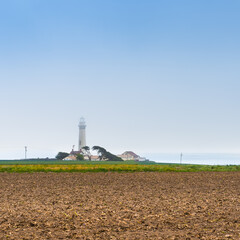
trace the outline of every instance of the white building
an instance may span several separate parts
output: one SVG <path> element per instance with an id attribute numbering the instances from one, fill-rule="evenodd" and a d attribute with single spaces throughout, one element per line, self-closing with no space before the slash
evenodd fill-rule
<path id="1" fill-rule="evenodd" d="M 86 146 L 86 124 L 84 119 L 83 116 L 80 120 L 79 125 L 79 138 L 78 151 L 79 151 L 84 147 Z"/>
<path id="2" fill-rule="evenodd" d="M 70 161 L 77 160 L 76 157 L 76 155 L 70 155 L 72 154 L 69 155 L 62 160 Z"/>
<path id="3" fill-rule="evenodd" d="M 129 160 L 138 161 L 147 161 L 147 159 L 143 157 L 141 157 L 133 152 L 131 151 L 126 151 L 120 155 L 117 156 L 121 158 L 125 161 Z"/>

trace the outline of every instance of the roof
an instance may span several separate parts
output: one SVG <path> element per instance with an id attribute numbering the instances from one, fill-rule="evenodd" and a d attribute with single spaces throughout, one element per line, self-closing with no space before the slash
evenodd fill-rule
<path id="1" fill-rule="evenodd" d="M 138 158 L 139 156 L 133 152 L 131 151 L 126 151 L 122 154 L 120 155 L 129 155 L 135 158 Z"/>
<path id="2" fill-rule="evenodd" d="M 71 151 L 70 154 L 73 155 L 83 154 L 82 150 L 78 151 Z"/>

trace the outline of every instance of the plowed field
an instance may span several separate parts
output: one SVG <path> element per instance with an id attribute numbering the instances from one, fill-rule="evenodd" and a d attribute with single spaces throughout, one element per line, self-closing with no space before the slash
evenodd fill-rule
<path id="1" fill-rule="evenodd" d="M 0 173 L 0 239 L 114 239 L 240 239 L 240 172 L 203 172 L 199 173 Z"/>

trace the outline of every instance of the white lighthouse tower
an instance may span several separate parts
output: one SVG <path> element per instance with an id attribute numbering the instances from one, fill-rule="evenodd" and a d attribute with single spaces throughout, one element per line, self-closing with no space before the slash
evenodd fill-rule
<path id="1" fill-rule="evenodd" d="M 79 142 L 78 149 L 79 151 L 83 148 L 82 147 L 86 146 L 86 135 L 85 131 L 86 127 L 85 119 L 83 117 L 80 119 L 79 126 Z"/>

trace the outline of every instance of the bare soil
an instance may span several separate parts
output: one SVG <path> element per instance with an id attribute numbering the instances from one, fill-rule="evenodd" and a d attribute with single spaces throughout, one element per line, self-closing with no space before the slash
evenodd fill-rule
<path id="1" fill-rule="evenodd" d="M 0 173 L 0 239 L 107 239 L 213 239 L 240 239 L 240 172 L 225 172 L 219 173 L 207 172 L 199 173 L 31 173 Z"/>

